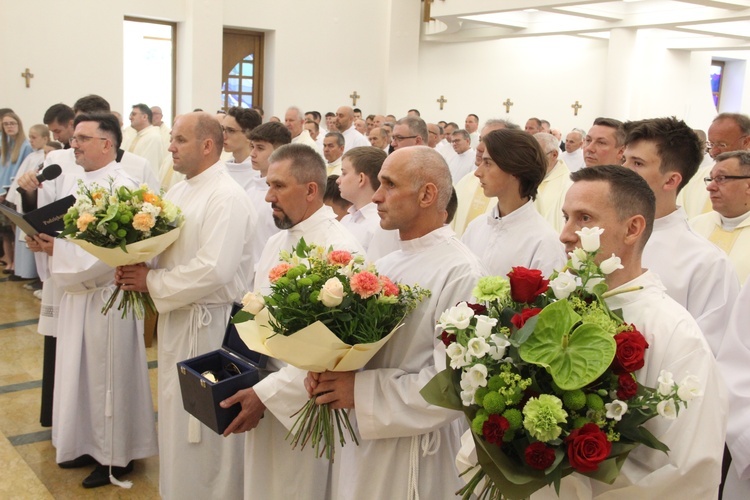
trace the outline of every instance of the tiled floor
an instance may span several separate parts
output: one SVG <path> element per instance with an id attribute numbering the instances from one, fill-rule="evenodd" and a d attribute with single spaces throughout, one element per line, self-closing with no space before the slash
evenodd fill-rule
<path id="1" fill-rule="evenodd" d="M 55 451 L 50 442 L 50 429 L 41 427 L 39 423 L 43 338 L 36 330 L 40 302 L 18 282 L 9 282 L 3 274 L 0 281 L 0 499 L 75 499 L 86 498 L 109 499 L 158 499 L 158 457 L 136 461 L 134 472 L 126 477 L 134 483 L 132 489 L 123 489 L 113 485 L 89 490 L 82 487 L 80 482 L 91 472 L 91 467 L 69 470 L 60 469 L 55 463 Z M 156 406 L 156 339 L 147 351 L 153 398 Z"/>

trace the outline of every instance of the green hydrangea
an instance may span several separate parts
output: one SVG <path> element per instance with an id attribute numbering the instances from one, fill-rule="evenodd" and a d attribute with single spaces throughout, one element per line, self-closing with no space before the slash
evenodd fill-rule
<path id="1" fill-rule="evenodd" d="M 479 301 L 486 301 L 503 300 L 510 296 L 510 284 L 507 278 L 500 276 L 488 276 L 480 278 L 480 279 L 472 293 Z"/>
<path id="2" fill-rule="evenodd" d="M 556 439 L 560 436 L 562 429 L 558 424 L 566 422 L 568 414 L 563 408 L 562 401 L 557 397 L 547 394 L 542 394 L 537 398 L 531 398 L 524 407 L 523 412 L 524 418 L 523 425 L 526 430 L 536 439 L 543 442 L 547 442 Z"/>

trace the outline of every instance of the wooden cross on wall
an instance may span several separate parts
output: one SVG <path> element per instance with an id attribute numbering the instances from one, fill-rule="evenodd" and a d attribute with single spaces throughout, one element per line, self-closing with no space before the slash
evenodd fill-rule
<path id="1" fill-rule="evenodd" d="M 442 94 L 439 99 L 435 100 L 440 104 L 440 110 L 443 110 L 444 108 L 444 104 L 448 102 L 447 99 L 446 100 Z"/>
<path id="2" fill-rule="evenodd" d="M 357 102 L 358 99 L 361 98 L 361 95 L 358 95 L 356 89 L 349 97 L 351 98 L 354 106 L 356 106 Z"/>
<path id="3" fill-rule="evenodd" d="M 578 110 L 582 108 L 583 107 L 579 102 L 577 99 L 574 104 L 570 105 L 572 106 L 570 107 L 574 109 L 574 116 L 577 116 L 578 114 Z"/>
<path id="4" fill-rule="evenodd" d="M 508 98 L 506 101 L 501 104 L 506 107 L 506 114 L 509 113 L 510 109 L 510 107 L 514 105 L 514 103 Z"/>
<path id="5" fill-rule="evenodd" d="M 30 88 L 30 79 L 34 77 L 34 75 L 30 72 L 29 68 L 26 68 L 24 73 L 20 75 L 25 78 L 26 84 L 26 88 Z"/>

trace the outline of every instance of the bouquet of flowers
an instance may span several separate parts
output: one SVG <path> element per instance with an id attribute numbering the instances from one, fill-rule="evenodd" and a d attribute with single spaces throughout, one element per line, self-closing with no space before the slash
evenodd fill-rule
<path id="1" fill-rule="evenodd" d="M 88 187 L 80 179 L 76 202 L 64 216 L 64 229 L 59 236 L 68 239 L 107 264 L 114 267 L 145 262 L 162 252 L 177 239 L 183 219 L 180 209 L 152 191 L 144 184 L 134 191 L 124 186 L 114 186 L 110 178 L 109 186 L 104 187 L 94 184 Z M 155 313 L 156 309 L 148 293 L 125 292 L 118 306 L 123 318 L 132 310 L 138 319 L 142 319 L 145 306 Z M 107 314 L 121 291 L 119 285 L 103 307 L 102 313 Z"/>
<path id="2" fill-rule="evenodd" d="M 301 369 L 319 373 L 325 371 L 349 371 L 361 369 L 393 335 L 404 319 L 430 292 L 419 287 L 393 283 L 387 276 L 378 274 L 372 266 L 365 266 L 363 258 L 342 250 L 324 249 L 315 245 L 308 245 L 302 238 L 291 253 L 281 252 L 281 263 L 270 271 L 271 293 L 265 296 L 250 292 L 243 298 L 243 308 L 233 318 L 241 338 L 251 349 L 281 360 Z M 345 411 L 331 409 L 326 405 L 317 405 L 313 397 L 298 413 L 297 420 L 287 436 L 294 447 L 300 443 L 302 449 L 310 440 L 318 456 L 325 454 L 329 460 L 333 458 L 335 436 L 344 445 L 346 431 L 353 441 L 357 441 Z"/>
<path id="3" fill-rule="evenodd" d="M 629 452 L 640 443 L 665 452 L 669 449 L 642 425 L 656 416 L 674 420 L 682 406 L 701 393 L 697 377 L 689 375 L 678 386 L 669 372 L 662 371 L 657 389 L 639 385 L 634 372 L 643 367 L 647 341 L 634 324 L 625 324 L 616 311 L 610 311 L 603 299 L 608 296 L 604 276 L 623 266 L 615 255 L 597 265 L 594 261 L 602 229 L 594 228 L 581 231 L 583 247 L 571 253 L 565 269 L 545 279 L 540 271 L 514 267 L 507 277 L 482 277 L 473 293 L 482 304 L 461 303 L 443 313 L 439 321 L 450 367 L 432 379 L 421 393 L 429 403 L 464 411 L 469 420 L 479 467 L 459 493 L 465 500 L 475 493 L 479 499 L 524 498 L 552 482 L 559 494 L 560 479 L 574 471 L 608 483 L 614 482 Z"/>

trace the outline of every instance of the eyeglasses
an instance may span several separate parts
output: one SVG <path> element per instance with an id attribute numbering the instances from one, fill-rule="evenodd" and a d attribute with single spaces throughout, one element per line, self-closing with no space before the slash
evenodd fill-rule
<path id="1" fill-rule="evenodd" d="M 224 132 L 229 135 L 231 135 L 240 132 L 240 130 L 229 127 L 222 127 L 223 132 Z"/>
<path id="2" fill-rule="evenodd" d="M 729 143 L 723 142 L 713 143 L 709 141 L 706 142 L 706 146 L 710 149 L 718 148 L 724 150 L 722 149 L 727 149 L 733 144 L 738 142 L 747 137 L 749 137 L 747 135 L 743 135 L 738 138 L 734 143 Z"/>
<path id="3" fill-rule="evenodd" d="M 70 145 L 72 146 L 74 142 L 80 145 L 88 142 L 93 139 L 104 140 L 109 140 L 106 138 L 100 137 L 96 137 L 81 135 L 77 135 L 79 136 L 72 136 L 69 141 Z"/>
<path id="4" fill-rule="evenodd" d="M 750 179 L 750 176 L 723 175 L 718 175 L 714 177 L 706 177 L 703 179 L 706 185 L 708 185 L 712 182 L 714 182 L 718 185 L 721 185 L 725 183 L 730 180 L 743 179 Z"/>
<path id="5" fill-rule="evenodd" d="M 413 139 L 419 136 L 415 135 L 416 136 L 405 136 L 395 135 L 393 136 L 392 137 L 392 141 L 399 142 L 409 139 Z"/>
<path id="6" fill-rule="evenodd" d="M 5 126 L 18 126 L 18 122 L 12 121 L 14 122 L 2 122 L 2 125 Z"/>

